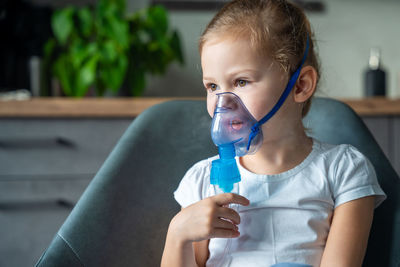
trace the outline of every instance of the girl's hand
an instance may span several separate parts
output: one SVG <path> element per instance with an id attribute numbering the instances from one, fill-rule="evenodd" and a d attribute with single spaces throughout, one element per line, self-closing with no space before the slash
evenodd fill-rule
<path id="1" fill-rule="evenodd" d="M 231 193 L 224 193 L 204 199 L 181 210 L 171 221 L 169 229 L 169 234 L 173 235 L 175 240 L 179 242 L 186 243 L 199 241 L 217 237 L 222 238 L 229 238 L 238 237 L 240 234 L 237 226 L 240 222 L 240 215 L 233 209 L 227 207 L 229 204 L 234 203 L 246 206 L 249 205 L 249 200 L 242 196 Z"/>

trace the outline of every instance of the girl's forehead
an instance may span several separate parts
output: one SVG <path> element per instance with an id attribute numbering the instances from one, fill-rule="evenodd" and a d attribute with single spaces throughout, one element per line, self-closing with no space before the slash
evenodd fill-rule
<path id="1" fill-rule="evenodd" d="M 268 73 L 268 75 L 273 75 L 281 77 L 286 77 L 277 63 L 276 63 L 271 59 L 259 53 L 251 46 L 247 40 L 241 39 L 227 39 L 225 38 L 218 41 L 206 42 L 203 47 L 203 51 L 201 57 L 201 65 L 204 80 L 213 80 L 218 78 L 235 76 L 240 74 L 244 74 L 252 76 L 256 76 L 262 73 Z"/>
<path id="2" fill-rule="evenodd" d="M 239 57 L 237 56 L 244 57 L 252 57 L 257 58 L 258 52 L 256 49 L 254 49 L 248 41 L 244 39 L 222 38 L 217 39 L 213 39 L 203 45 L 201 57 L 216 56 L 225 55 L 223 56 Z M 229 54 L 233 52 L 235 54 Z"/>
<path id="3" fill-rule="evenodd" d="M 229 26 L 224 26 L 218 29 L 211 30 L 201 37 L 200 42 L 200 54 L 203 46 L 207 43 L 212 44 L 224 41 L 230 41 L 234 42 L 242 40 L 246 40 L 251 48 L 255 50 L 260 53 L 270 50 L 270 41 L 268 37 L 261 34 L 256 30 L 252 30 L 248 27 L 241 25 L 233 25 Z"/>
<path id="4" fill-rule="evenodd" d="M 234 32 L 214 32 L 216 33 L 212 33 L 208 34 L 206 39 L 203 44 L 203 48 L 206 45 L 212 45 L 217 44 L 222 42 L 231 43 L 239 42 L 244 41 L 250 46 L 253 46 L 251 41 L 250 40 L 250 35 L 246 34 L 241 34 Z M 256 46 L 252 47 L 255 48 L 255 47 Z"/>
<path id="5" fill-rule="evenodd" d="M 270 58 L 261 53 L 251 45 L 251 43 L 247 39 L 220 38 L 218 39 L 213 39 L 208 42 L 205 42 L 202 48 L 201 59 L 202 64 L 212 63 L 216 63 L 220 64 L 228 62 L 244 64 L 247 63 L 260 66 L 271 65 L 271 61 Z"/>
<path id="6" fill-rule="evenodd" d="M 258 58 L 262 58 L 268 60 L 273 58 L 270 48 L 270 41 L 264 40 L 261 45 L 259 41 L 255 40 L 249 32 L 239 31 L 229 31 L 225 32 L 212 32 L 206 35 L 204 39 L 202 39 L 200 49 L 200 56 L 202 57 L 205 47 L 210 47 L 217 46 L 222 43 L 225 49 L 233 49 L 233 48 L 241 50 L 242 49 L 249 53 L 255 54 Z"/>

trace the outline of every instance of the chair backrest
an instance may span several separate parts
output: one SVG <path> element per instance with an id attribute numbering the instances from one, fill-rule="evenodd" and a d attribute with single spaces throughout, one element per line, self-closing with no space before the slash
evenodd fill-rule
<path id="1" fill-rule="evenodd" d="M 152 107 L 141 114 L 129 127 L 103 165 L 39 261 L 38 266 L 159 266 L 162 251 L 169 222 L 179 208 L 173 197 L 173 193 L 187 169 L 199 160 L 215 155 L 217 151 L 210 138 L 210 119 L 204 101 L 171 101 Z M 347 106 L 335 100 L 315 98 L 310 113 L 304 120 L 305 125 L 317 139 L 334 144 L 349 143 L 360 149 L 371 161 L 375 167 L 383 190 L 388 194 L 388 199 L 377 209 L 375 217 L 366 259 L 365 266 L 399 266 L 400 250 L 400 187 L 398 177 L 379 147 L 359 117 Z"/>
<path id="2" fill-rule="evenodd" d="M 363 266 L 387 266 L 400 267 L 400 181 L 398 176 L 372 135 L 358 115 L 349 107 L 343 103 L 332 99 L 322 98 L 316 98 L 313 102 L 310 112 L 303 122 L 306 128 L 310 128 L 310 135 L 321 141 L 333 144 L 341 144 L 345 143 L 353 145 L 361 151 L 371 162 L 375 168 L 380 185 L 388 197 L 381 206 L 376 209 L 365 259 L 364 260 Z"/>

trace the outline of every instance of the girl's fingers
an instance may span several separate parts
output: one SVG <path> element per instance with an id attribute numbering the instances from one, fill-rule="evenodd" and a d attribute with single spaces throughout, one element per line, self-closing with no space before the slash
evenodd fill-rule
<path id="1" fill-rule="evenodd" d="M 217 205 L 221 206 L 228 205 L 233 203 L 242 205 L 246 206 L 249 205 L 249 200 L 246 198 L 237 194 L 231 193 L 222 193 L 224 194 L 220 194 L 213 197 Z"/>
<path id="2" fill-rule="evenodd" d="M 237 237 L 241 234 L 238 231 L 234 230 L 230 230 L 219 228 L 215 228 L 211 237 L 212 238 L 232 238 Z"/>
<path id="3" fill-rule="evenodd" d="M 225 229 L 229 230 L 233 230 L 237 231 L 238 229 L 238 227 L 234 224 L 229 221 L 222 219 L 217 219 L 214 224 L 214 227 L 217 228 Z"/>
<path id="4" fill-rule="evenodd" d="M 226 207 L 220 207 L 219 209 L 218 207 L 218 211 L 216 214 L 219 218 L 223 218 L 231 221 L 236 224 L 239 224 L 240 222 L 240 217 L 238 213 L 234 210 L 230 208 Z"/>

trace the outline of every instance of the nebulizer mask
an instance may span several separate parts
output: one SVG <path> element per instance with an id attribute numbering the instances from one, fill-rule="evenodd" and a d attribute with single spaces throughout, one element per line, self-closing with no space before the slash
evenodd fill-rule
<path id="1" fill-rule="evenodd" d="M 228 92 L 217 94 L 217 103 L 214 112 L 211 128 L 211 136 L 214 143 L 218 148 L 220 158 L 213 161 L 211 171 L 211 184 L 218 185 L 223 192 L 231 192 L 233 188 L 233 184 L 241 180 L 239 171 L 236 163 L 235 156 L 242 156 L 255 153 L 261 145 L 263 140 L 262 131 L 251 140 L 250 139 L 251 128 L 258 122 L 247 109 L 239 97 L 235 93 Z"/>
<path id="2" fill-rule="evenodd" d="M 234 184 L 240 182 L 241 178 L 235 159 L 236 156 L 241 157 L 248 154 L 254 154 L 261 147 L 263 140 L 263 135 L 261 126 L 269 120 L 280 108 L 286 99 L 297 80 L 301 69 L 307 57 L 309 45 L 309 41 L 307 36 L 306 50 L 299 66 L 290 79 L 286 87 L 278 101 L 273 107 L 261 120 L 257 121 L 248 110 L 239 97 L 233 93 L 227 92 L 217 94 L 217 99 L 211 126 L 211 136 L 214 143 L 218 148 L 219 154 L 219 159 L 214 160 L 212 163 L 210 178 L 210 183 L 217 186 L 225 193 L 232 191 Z"/>

